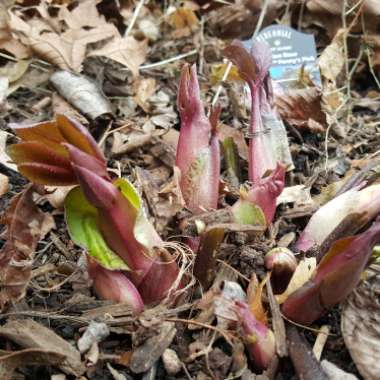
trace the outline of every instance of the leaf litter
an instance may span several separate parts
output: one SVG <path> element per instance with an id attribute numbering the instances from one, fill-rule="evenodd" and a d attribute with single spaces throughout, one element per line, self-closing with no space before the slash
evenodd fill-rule
<path id="1" fill-rule="evenodd" d="M 74 1 L 10 1 L 0 9 L 1 76 L 7 80 L 0 111 L 3 117 L 0 150 L 0 182 L 4 188 L 0 201 L 6 224 L 2 231 L 1 297 L 3 310 L 0 368 L 5 378 L 50 379 L 51 368 L 84 379 L 110 378 L 127 379 L 140 372 L 144 378 L 258 378 L 262 379 L 291 378 L 297 374 L 312 379 L 340 376 L 341 370 L 365 379 L 375 379 L 379 336 L 374 319 L 377 300 L 369 290 L 379 277 L 378 269 L 362 274 L 362 282 L 347 299 L 307 329 L 293 326 L 283 317 L 280 306 L 291 293 L 313 281 L 318 257 L 339 237 L 369 228 L 352 212 L 331 232 L 328 222 L 323 226 L 329 233 L 322 245 L 296 255 L 299 264 L 285 293 L 274 296 L 267 282 L 263 256 L 273 248 L 285 245 L 292 249 L 313 213 L 337 195 L 352 188 L 357 192 L 366 180 L 371 187 L 379 182 L 376 169 L 359 169 L 378 159 L 379 125 L 376 114 L 379 98 L 379 52 L 378 17 L 380 9 L 375 1 L 330 2 L 314 0 L 303 5 L 270 1 L 263 15 L 263 25 L 273 24 L 277 20 L 315 35 L 323 84 L 322 91 L 301 72 L 296 87 L 274 98 L 276 110 L 285 123 L 294 169 L 287 174 L 284 191 L 277 200 L 277 210 L 270 228 L 242 225 L 235 221 L 229 207 L 241 197 L 240 185 L 246 179 L 249 155 L 246 134 L 250 110 L 241 90 L 242 81 L 235 67 L 217 99 L 222 108 L 217 137 L 221 143 L 230 138 L 234 143 L 232 150 L 222 150 L 222 174 L 219 186 L 218 211 L 204 209 L 196 216 L 187 209 L 180 186 L 181 174 L 174 166 L 180 120 L 176 103 L 180 72 L 186 63 L 196 63 L 203 105 L 210 104 L 227 66 L 222 53 L 231 38 L 245 39 L 251 36 L 260 18 L 260 2 L 233 1 L 228 4 L 206 1 L 171 2 L 171 7 L 160 2 Z M 93 293 L 82 250 L 69 238 L 63 215 L 64 188 L 48 188 L 42 197 L 40 189 L 28 187 L 5 151 L 5 146 L 17 142 L 5 122 L 42 122 L 66 111 L 87 126 L 104 151 L 113 177 L 128 177 L 141 195 L 146 216 L 166 242 L 167 248 L 182 265 L 185 277 L 181 290 L 135 317 L 127 304 L 115 305 L 100 299 Z M 250 358 L 253 343 L 243 339 L 244 331 L 235 309 L 237 299 L 250 305 L 252 312 L 274 332 L 278 356 L 261 375 Z M 329 325 L 330 333 L 322 349 L 321 363 L 308 353 L 322 325 Z M 196 259 L 189 249 L 172 243 L 190 244 L 199 238 L 201 243 Z M 227 152 L 233 156 L 233 177 L 228 171 Z M 214 227 L 219 234 L 215 240 L 205 238 Z M 60 86 L 53 83 L 66 70 Z M 194 273 L 203 286 L 191 279 Z M 96 323 L 101 329 L 91 332 Z M 371 342 L 371 350 L 362 342 Z"/>

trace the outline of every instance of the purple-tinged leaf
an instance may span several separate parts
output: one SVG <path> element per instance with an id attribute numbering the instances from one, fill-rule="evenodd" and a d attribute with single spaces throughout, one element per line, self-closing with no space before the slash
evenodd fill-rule
<path id="1" fill-rule="evenodd" d="M 169 290 L 173 287 L 173 285 L 179 274 L 179 269 L 173 257 L 166 251 L 162 249 L 158 254 L 154 260 L 154 262 L 138 287 L 138 289 L 145 303 L 148 304 L 161 300 L 168 295 Z"/>
<path id="2" fill-rule="evenodd" d="M 225 48 L 223 52 L 226 57 L 236 65 L 239 71 L 240 76 L 249 84 L 250 88 L 254 87 L 259 74 L 259 69 L 257 66 L 255 61 L 250 53 L 244 46 L 242 42 L 238 40 L 234 40 L 230 45 Z"/>
<path id="3" fill-rule="evenodd" d="M 236 313 L 243 329 L 245 343 L 255 367 L 259 370 L 263 370 L 268 367 L 275 355 L 275 340 L 273 332 L 265 325 L 257 320 L 251 312 L 247 304 L 240 301 L 235 301 L 235 307 Z"/>
<path id="4" fill-rule="evenodd" d="M 234 214 L 238 222 L 253 224 L 253 220 L 261 224 L 261 218 L 258 218 L 259 214 L 253 209 L 250 211 L 249 205 L 259 207 L 265 219 L 264 223 L 268 226 L 272 221 L 275 214 L 276 206 L 276 200 L 284 188 L 285 182 L 285 167 L 279 163 L 276 168 L 269 176 L 264 178 L 253 184 L 251 189 L 246 194 L 242 193 L 240 199 L 232 207 Z M 254 213 L 258 215 L 249 223 L 249 216 L 245 215 L 242 218 L 242 213 L 243 209 L 245 214 L 249 211 L 254 217 Z"/>
<path id="5" fill-rule="evenodd" d="M 88 170 L 93 172 L 100 177 L 110 181 L 110 177 L 107 171 L 106 163 L 105 161 L 92 156 L 85 152 L 79 149 L 73 145 L 68 143 L 63 144 L 69 152 L 69 157 L 71 164 L 88 169 Z"/>
<path id="6" fill-rule="evenodd" d="M 138 314 L 144 310 L 144 303 L 137 289 L 122 271 L 112 271 L 103 267 L 90 258 L 88 258 L 88 268 L 90 276 L 92 280 L 95 291 L 100 298 L 114 301 L 118 303 L 127 303 L 131 308 L 135 314 Z"/>
<path id="7" fill-rule="evenodd" d="M 9 124 L 23 141 L 23 142 L 9 146 L 8 151 L 10 156 L 18 165 L 20 172 L 32 181 L 38 184 L 49 185 L 71 185 L 77 183 L 75 176 L 70 164 L 69 155 L 66 146 L 70 145 L 72 149 L 77 151 L 76 156 L 82 155 L 81 164 L 82 166 L 86 160 L 86 165 L 90 170 L 106 172 L 105 159 L 96 142 L 86 128 L 74 120 L 64 115 L 57 115 L 54 121 L 40 123 L 27 125 Z"/>
<path id="8" fill-rule="evenodd" d="M 283 305 L 282 310 L 286 317 L 298 323 L 309 325 L 328 311 L 328 309 L 345 299 L 349 293 L 353 290 L 360 281 L 360 277 L 372 253 L 373 247 L 380 242 L 380 220 L 376 220 L 368 230 L 359 235 L 345 238 L 336 241 L 317 267 L 314 275 L 306 284 L 290 295 Z"/>
<path id="9" fill-rule="evenodd" d="M 250 124 L 248 130 L 248 135 L 250 139 L 249 144 L 248 168 L 249 180 L 254 183 L 258 182 L 267 171 L 274 169 L 276 162 L 276 156 L 273 148 L 266 137 L 262 117 L 262 113 L 266 113 L 271 110 L 269 102 L 270 98 L 270 80 L 268 75 L 268 71 L 271 63 L 271 52 L 269 46 L 263 43 L 257 42 L 253 43 L 250 53 L 239 40 L 235 40 L 233 43 L 224 49 L 224 54 L 238 67 L 239 73 L 249 86 L 251 99 L 251 115 Z"/>
<path id="10" fill-rule="evenodd" d="M 48 164 L 36 163 L 25 163 L 23 164 L 19 164 L 18 167 L 19 172 L 27 178 L 34 183 L 38 185 L 63 186 L 75 185 L 77 182 L 76 178 L 72 170 L 68 170 L 65 168 L 54 166 Z"/>
<path id="11" fill-rule="evenodd" d="M 252 44 L 250 54 L 254 61 L 257 68 L 258 75 L 258 79 L 263 82 L 269 73 L 269 69 L 272 63 L 272 55 L 270 47 L 267 43 L 254 40 Z"/>

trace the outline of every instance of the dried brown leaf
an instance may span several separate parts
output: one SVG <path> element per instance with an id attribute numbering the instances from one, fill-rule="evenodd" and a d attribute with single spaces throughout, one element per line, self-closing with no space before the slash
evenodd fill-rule
<path id="1" fill-rule="evenodd" d="M 147 41 L 143 41 L 139 42 L 135 38 L 131 37 L 124 38 L 120 37 L 116 37 L 110 41 L 103 47 L 99 49 L 93 51 L 87 56 L 103 56 L 111 59 L 129 68 L 135 77 L 138 75 L 138 70 L 140 65 L 145 61 L 147 53 Z"/>
<path id="2" fill-rule="evenodd" d="M 1 221 L 2 223 L 7 225 L 6 242 L 0 252 L 0 310 L 10 303 L 16 302 L 23 297 L 31 275 L 31 270 L 35 249 L 39 240 L 54 226 L 54 221 L 51 216 L 40 211 L 33 198 L 36 188 L 31 186 L 24 191 L 13 198 L 10 206 Z"/>
<path id="3" fill-rule="evenodd" d="M 5 351 L 1 352 L 0 357 L 0 378 L 3 380 L 13 380 L 13 373 L 16 369 L 21 368 L 25 366 L 41 366 L 56 365 L 62 361 L 65 357 L 64 355 L 53 350 L 34 348 L 27 349 L 18 351 Z"/>
<path id="4" fill-rule="evenodd" d="M 9 180 L 7 176 L 3 174 L 0 173 L 0 197 L 4 195 L 8 190 L 9 186 Z"/>
<path id="5" fill-rule="evenodd" d="M 98 10 L 96 6 L 101 0 L 86 0 L 80 2 L 74 9 L 70 10 L 66 7 L 59 7 L 58 19 L 65 22 L 67 26 L 71 29 L 80 29 L 84 27 L 98 27 L 99 25 L 106 24 L 105 16 L 99 14 Z"/>
<path id="6" fill-rule="evenodd" d="M 50 81 L 60 94 L 64 98 L 72 105 L 79 110 L 85 115 L 92 119 L 95 119 L 100 116 L 106 114 L 111 114 L 112 110 L 109 102 L 99 87 L 97 83 L 84 76 L 67 71 L 57 71 L 50 77 Z"/>
<path id="7" fill-rule="evenodd" d="M 58 356 L 65 357 L 58 365 L 64 372 L 75 376 L 79 376 L 86 370 L 81 360 L 80 353 L 69 343 L 49 329 L 31 319 L 27 319 L 25 320 L 11 320 L 1 327 L 0 328 L 0 336 L 1 336 L 17 344 L 23 348 L 36 349 L 40 350 L 42 349 L 50 351 L 54 353 Z"/>
<path id="8" fill-rule="evenodd" d="M 69 29 L 60 34 L 48 27 L 46 23 L 41 20 L 35 20 L 34 22 L 27 23 L 19 17 L 14 14 L 10 13 L 9 24 L 12 30 L 24 44 L 28 46 L 41 58 L 61 68 L 76 71 L 81 71 L 81 65 L 86 56 L 87 45 L 92 43 L 99 42 L 119 34 L 114 25 L 110 24 L 102 24 L 94 28 L 88 30 L 84 29 Z"/>
<path id="9" fill-rule="evenodd" d="M 379 378 L 380 368 L 380 348 L 379 344 L 380 338 L 380 302 L 379 298 L 380 286 L 380 276 L 377 267 L 377 273 L 372 273 L 368 279 L 360 284 L 351 294 L 348 298 L 343 308 L 341 327 L 343 336 L 347 347 L 356 366 L 365 380 L 375 380 Z"/>
<path id="10" fill-rule="evenodd" d="M 315 87 L 309 87 L 304 89 L 292 89 L 280 96 L 276 96 L 275 100 L 275 104 L 281 117 L 288 123 L 300 129 L 307 129 L 314 133 L 324 132 L 326 125 L 326 116 L 322 110 L 321 105 L 321 93 L 319 89 Z"/>

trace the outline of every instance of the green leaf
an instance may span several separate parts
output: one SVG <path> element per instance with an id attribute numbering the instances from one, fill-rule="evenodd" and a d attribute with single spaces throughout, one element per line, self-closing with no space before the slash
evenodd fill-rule
<path id="1" fill-rule="evenodd" d="M 254 225 L 259 225 L 266 226 L 266 219 L 262 209 L 258 206 L 248 201 L 241 200 L 234 204 L 233 211 L 234 216 L 236 222 L 241 224 Z"/>
<path id="2" fill-rule="evenodd" d="M 86 199 L 79 186 L 69 192 L 65 200 L 65 216 L 71 238 L 77 244 L 87 250 L 89 255 L 94 258 L 97 262 L 105 268 L 111 270 L 129 270 L 128 266 L 119 256 L 108 247 L 99 230 L 97 224 L 98 212 Z"/>
<path id="3" fill-rule="evenodd" d="M 113 183 L 120 190 L 123 195 L 136 209 L 138 213 L 136 219 L 134 229 L 134 234 L 137 241 L 149 250 L 160 245 L 161 245 L 162 241 L 153 226 L 149 221 L 146 216 L 143 209 L 141 199 L 137 191 L 133 185 L 126 179 L 122 178 L 117 178 Z"/>

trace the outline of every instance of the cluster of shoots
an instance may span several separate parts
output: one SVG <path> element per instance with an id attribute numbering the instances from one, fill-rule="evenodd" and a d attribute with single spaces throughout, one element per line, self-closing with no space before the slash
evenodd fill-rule
<path id="1" fill-rule="evenodd" d="M 89 270 L 96 292 L 102 297 L 119 302 L 128 302 L 136 313 L 143 310 L 144 305 L 159 301 L 166 297 L 176 281 L 179 269 L 174 259 L 164 247 L 164 243 L 145 216 L 138 193 L 129 181 L 119 178 L 113 180 L 107 170 L 106 161 L 96 142 L 86 128 L 74 120 L 64 115 L 57 115 L 54 121 L 28 125 L 11 125 L 20 139 L 20 143 L 9 146 L 8 152 L 13 161 L 17 163 L 20 172 L 33 182 L 40 185 L 78 185 L 69 192 L 65 200 L 65 216 L 72 239 L 87 250 Z"/>
<path id="2" fill-rule="evenodd" d="M 35 184 L 55 186 L 75 186 L 68 194 L 65 201 L 65 218 L 73 241 L 84 248 L 88 254 L 88 268 L 95 290 L 100 297 L 129 304 L 136 313 L 141 312 L 146 304 L 159 302 L 184 285 L 180 278 L 181 272 L 175 260 L 145 215 L 139 194 L 127 179 L 113 178 L 107 170 L 106 159 L 88 130 L 76 121 L 64 115 L 57 115 L 54 121 L 28 125 L 11 125 L 22 142 L 9 146 L 8 152 L 22 174 Z M 328 247 L 311 278 L 288 297 L 282 306 L 282 311 L 287 318 L 303 324 L 311 324 L 333 306 L 342 301 L 357 284 L 371 256 L 373 247 L 380 241 L 380 221 L 376 220 L 371 227 L 358 235 L 354 235 L 376 217 L 380 210 L 380 185 L 375 185 L 362 189 L 358 188 L 347 191 L 319 209 L 311 219 L 294 247 L 301 251 L 323 246 Z M 275 215 L 277 198 L 285 186 L 285 166 L 276 160 L 275 147 L 269 146 L 259 113 L 270 107 L 271 84 L 268 72 L 271 61 L 270 47 L 258 42 L 253 43 L 251 51 L 246 50 L 240 42 L 235 41 L 223 52 L 236 65 L 240 75 L 249 85 L 251 100 L 251 116 L 248 131 L 249 145 L 248 168 L 249 188 L 241 190 L 240 199 L 230 207 L 234 223 L 270 225 Z M 207 118 L 201 97 L 195 65 L 183 67 L 179 84 L 178 103 L 181 125 L 175 165 L 180 169 L 180 188 L 188 209 L 195 215 L 218 209 L 221 163 L 218 130 L 219 108 L 215 108 Z M 266 322 L 258 320 L 246 302 L 236 301 L 235 311 L 242 328 L 248 351 L 257 368 L 266 369 L 275 354 L 274 337 Z M 212 283 L 211 269 L 216 265 L 215 255 L 224 238 L 224 229 L 211 227 L 193 242 L 197 255 L 195 270 L 199 275 L 199 281 L 205 288 Z M 297 259 L 292 252 L 283 247 L 270 251 L 265 258 L 265 264 L 271 275 L 271 282 L 275 295 L 285 291 L 298 265 Z"/>

